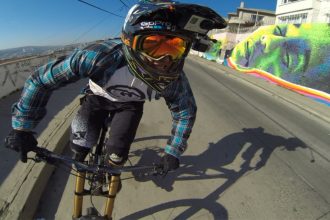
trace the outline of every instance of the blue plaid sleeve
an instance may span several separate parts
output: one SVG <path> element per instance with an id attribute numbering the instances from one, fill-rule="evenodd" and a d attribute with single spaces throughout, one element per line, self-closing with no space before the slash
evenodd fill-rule
<path id="1" fill-rule="evenodd" d="M 97 57 L 97 52 L 86 50 L 75 50 L 72 55 L 66 58 L 62 57 L 48 63 L 39 68 L 26 80 L 21 97 L 18 102 L 13 105 L 12 110 L 12 128 L 20 130 L 32 130 L 45 115 L 47 111 L 45 107 L 52 92 L 52 91 L 69 83 L 74 82 L 83 77 L 86 77 L 90 75 L 93 67 L 93 63 Z"/>
<path id="2" fill-rule="evenodd" d="M 180 76 L 179 80 L 169 85 L 165 90 L 162 95 L 164 97 L 167 104 L 171 112 L 172 118 L 172 127 L 171 136 L 168 140 L 165 148 L 165 152 L 179 158 L 182 153 L 186 150 L 187 145 L 187 141 L 189 137 L 193 127 L 195 121 L 197 109 L 194 97 L 187 78 L 184 73 Z"/>

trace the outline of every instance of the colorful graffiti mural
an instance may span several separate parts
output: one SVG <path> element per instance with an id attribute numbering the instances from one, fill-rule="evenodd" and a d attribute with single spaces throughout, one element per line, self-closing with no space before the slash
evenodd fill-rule
<path id="1" fill-rule="evenodd" d="M 212 47 L 211 47 L 203 54 L 203 58 L 207 59 L 208 60 L 219 62 L 222 46 L 223 44 L 221 40 L 217 39 L 216 38 L 217 42 L 215 43 L 213 43 Z M 216 39 L 212 37 L 211 37 L 211 39 Z"/>
<path id="2" fill-rule="evenodd" d="M 306 24 L 296 25 L 291 24 L 287 25 L 275 25 L 262 27 L 236 46 L 226 64 L 231 67 L 246 73 L 254 74 L 267 79 L 280 85 L 316 99 L 330 106 L 330 26 L 327 24 Z"/>

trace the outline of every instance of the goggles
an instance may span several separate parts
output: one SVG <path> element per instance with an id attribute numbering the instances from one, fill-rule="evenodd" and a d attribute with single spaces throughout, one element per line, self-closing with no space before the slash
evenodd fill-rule
<path id="1" fill-rule="evenodd" d="M 167 35 L 160 35 L 154 34 L 156 35 L 150 35 L 143 37 L 140 41 L 138 48 L 139 51 L 154 59 L 160 59 L 164 57 L 165 56 L 171 56 L 173 60 L 179 59 L 185 54 L 187 47 L 188 44 L 186 40 L 180 37 Z M 133 48 L 136 46 L 136 40 L 138 39 L 134 39 Z"/>

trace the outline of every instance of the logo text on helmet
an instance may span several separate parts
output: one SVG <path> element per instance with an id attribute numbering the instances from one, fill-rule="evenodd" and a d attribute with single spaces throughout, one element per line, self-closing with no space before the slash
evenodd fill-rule
<path id="1" fill-rule="evenodd" d="M 163 21 L 144 21 L 146 22 L 141 22 L 140 24 L 142 29 L 148 28 L 153 29 L 165 29 L 170 30 L 172 27 L 172 23 Z"/>

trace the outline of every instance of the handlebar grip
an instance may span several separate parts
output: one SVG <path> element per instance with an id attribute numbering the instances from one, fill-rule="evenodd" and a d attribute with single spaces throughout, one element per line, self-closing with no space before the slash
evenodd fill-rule
<path id="1" fill-rule="evenodd" d="M 21 151 L 20 154 L 20 158 L 23 163 L 26 163 L 27 161 L 27 152 L 25 151 Z"/>
<path id="2" fill-rule="evenodd" d="M 38 160 L 43 160 L 49 163 L 54 163 L 55 161 L 53 157 L 52 159 L 52 156 L 54 153 L 50 151 L 45 148 L 39 147 L 38 146 L 34 147 L 31 151 L 32 151 L 36 153 L 36 158 L 40 159 Z"/>

